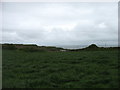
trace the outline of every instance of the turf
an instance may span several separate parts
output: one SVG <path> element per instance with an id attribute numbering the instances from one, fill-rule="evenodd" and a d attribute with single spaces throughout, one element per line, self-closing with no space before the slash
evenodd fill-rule
<path id="1" fill-rule="evenodd" d="M 27 52 L 16 50 L 3 50 L 2 54 L 3 60 L 2 58 L 3 79 L 3 83 L 2 81 L 3 88 L 117 88 L 119 84 L 118 81 L 118 52 L 117 50 L 101 51 L 89 51 L 69 52 Z"/>

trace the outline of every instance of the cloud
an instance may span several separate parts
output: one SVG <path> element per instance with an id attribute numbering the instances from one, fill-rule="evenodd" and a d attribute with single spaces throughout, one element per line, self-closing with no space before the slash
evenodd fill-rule
<path id="1" fill-rule="evenodd" d="M 107 43 L 110 45 L 114 45 L 113 44 L 117 45 L 118 41 L 118 31 L 117 26 L 118 28 L 117 20 L 118 20 L 117 16 L 118 14 L 117 7 L 117 3 L 24 3 L 9 3 L 5 2 L 7 3 L 3 3 L 3 12 L 2 10 L 3 16 L 3 23 L 2 21 L 3 27 L 3 43 L 5 42 L 18 43 L 35 43 L 41 45 L 75 45 L 80 44 L 84 45 L 85 44 L 96 43 L 100 45 Z"/>

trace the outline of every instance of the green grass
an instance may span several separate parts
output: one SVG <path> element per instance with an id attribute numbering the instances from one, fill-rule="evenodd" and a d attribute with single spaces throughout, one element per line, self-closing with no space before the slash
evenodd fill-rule
<path id="1" fill-rule="evenodd" d="M 117 88 L 118 86 L 118 52 L 117 50 L 101 51 L 91 51 L 71 52 L 26 52 L 15 50 L 3 50 L 3 55 L 2 53 L 3 59 L 2 61 L 3 65 L 3 83 L 2 81 L 3 88 Z"/>
<path id="2" fill-rule="evenodd" d="M 2 50 L 0 45 L 0 90 L 2 87 Z"/>

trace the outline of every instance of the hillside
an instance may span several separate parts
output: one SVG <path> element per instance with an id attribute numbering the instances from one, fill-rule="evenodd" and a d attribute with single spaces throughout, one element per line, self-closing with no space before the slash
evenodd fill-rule
<path id="1" fill-rule="evenodd" d="M 85 48 L 79 49 L 65 49 L 60 47 L 50 46 L 38 46 L 35 44 L 2 44 L 2 49 L 16 50 L 15 49 L 17 50 L 28 51 L 34 52 L 39 51 L 81 51 L 86 50 L 90 51 L 88 50 L 92 51 L 90 50 L 94 51 L 98 51 L 101 50 L 99 51 L 104 50 L 116 50 L 120 49 L 120 47 L 105 47 L 107 48 L 103 47 L 98 47 L 97 45 L 93 44 L 92 44 Z"/>

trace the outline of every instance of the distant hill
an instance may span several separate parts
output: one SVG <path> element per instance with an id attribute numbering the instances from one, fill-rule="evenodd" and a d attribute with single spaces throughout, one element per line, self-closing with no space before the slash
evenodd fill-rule
<path id="1" fill-rule="evenodd" d="M 87 47 L 85 48 L 93 48 L 91 49 L 95 48 L 99 48 L 96 44 L 92 44 Z"/>
<path id="2" fill-rule="evenodd" d="M 68 51 L 77 51 L 88 50 L 92 51 L 91 50 L 93 51 L 100 50 L 111 50 L 120 49 L 120 47 L 99 47 L 95 44 L 92 44 L 88 46 L 88 47 L 80 49 L 73 49 Z"/>
<path id="3" fill-rule="evenodd" d="M 32 51 L 30 52 L 39 51 L 58 51 L 63 50 L 63 48 L 51 46 L 38 46 L 34 44 L 2 44 L 2 49 L 6 49 L 15 50 L 15 49 L 25 51 Z"/>
<path id="4" fill-rule="evenodd" d="M 88 50 L 92 51 L 90 50 L 94 51 L 99 50 L 109 50 L 120 49 L 120 47 L 105 47 L 107 48 L 103 47 L 99 47 L 95 44 L 92 44 L 85 48 L 79 49 L 64 49 L 60 47 L 50 46 L 38 46 L 35 44 L 2 44 L 2 49 L 16 50 L 27 51 L 34 52 L 39 51 L 43 51 L 41 52 L 46 51 L 77 51 Z"/>

